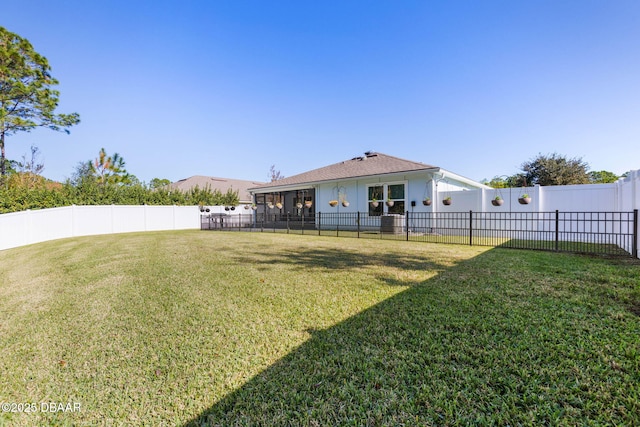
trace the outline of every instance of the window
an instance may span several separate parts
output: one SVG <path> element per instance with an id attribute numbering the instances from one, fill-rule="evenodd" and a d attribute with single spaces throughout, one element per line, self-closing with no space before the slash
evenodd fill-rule
<path id="1" fill-rule="evenodd" d="M 388 208 L 388 214 L 405 214 L 405 184 L 393 184 L 388 186 L 388 192 L 387 199 L 394 202 L 393 206 Z"/>
<path id="2" fill-rule="evenodd" d="M 368 202 L 369 216 L 380 216 L 383 214 L 384 198 L 384 187 L 380 185 L 381 186 L 372 186 L 368 187 Z M 373 205 L 377 204 L 377 206 Z"/>
<path id="3" fill-rule="evenodd" d="M 405 183 L 400 183 L 398 184 L 381 184 L 373 185 L 368 187 L 369 216 L 382 216 L 385 212 L 389 214 L 405 214 L 406 209 L 405 194 Z M 392 201 L 394 206 L 385 207 L 387 201 Z M 373 202 L 378 202 L 376 207 Z"/>

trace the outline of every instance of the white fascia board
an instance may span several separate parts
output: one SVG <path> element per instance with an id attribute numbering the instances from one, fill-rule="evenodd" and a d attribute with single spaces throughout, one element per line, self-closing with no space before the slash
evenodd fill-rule
<path id="1" fill-rule="evenodd" d="M 442 174 L 443 178 L 449 178 L 454 179 L 460 182 L 471 186 L 475 188 L 490 189 L 494 188 L 465 177 L 443 169 L 439 169 L 438 173 Z"/>
<path id="2" fill-rule="evenodd" d="M 311 184 L 307 182 L 306 184 L 294 185 L 281 186 L 265 188 L 261 189 L 254 189 L 249 192 L 252 194 L 264 194 L 281 192 L 294 191 L 299 191 L 313 189 L 318 185 L 315 183 Z"/>

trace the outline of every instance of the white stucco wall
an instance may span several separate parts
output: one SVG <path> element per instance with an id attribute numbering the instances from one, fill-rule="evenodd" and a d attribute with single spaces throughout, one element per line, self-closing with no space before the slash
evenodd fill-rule
<path id="1" fill-rule="evenodd" d="M 437 200 L 441 201 L 447 195 L 460 192 L 464 193 L 468 192 L 468 185 L 450 178 L 438 182 L 437 187 L 430 174 L 424 173 L 410 174 L 391 174 L 378 177 L 344 181 L 321 184 L 316 187 L 316 193 L 317 211 L 323 213 L 368 212 L 368 186 L 381 184 L 405 184 L 405 202 L 406 210 L 417 212 L 430 212 L 438 208 L 433 206 Z M 340 204 L 336 207 L 330 207 L 329 200 L 338 200 L 339 192 L 345 193 L 350 204 L 347 208 Z M 434 201 L 431 206 L 424 206 L 422 200 L 426 197 L 431 197 Z M 471 199 L 478 196 L 468 195 L 465 197 Z M 411 206 L 411 201 L 415 202 L 415 207 Z M 384 203 L 384 197 L 379 201 Z M 384 212 L 388 210 L 385 205 Z"/>

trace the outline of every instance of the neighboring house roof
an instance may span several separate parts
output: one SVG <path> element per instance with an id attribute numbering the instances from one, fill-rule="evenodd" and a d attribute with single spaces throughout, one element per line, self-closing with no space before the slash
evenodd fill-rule
<path id="1" fill-rule="evenodd" d="M 200 176 L 196 175 L 188 178 L 177 181 L 169 185 L 170 188 L 183 191 L 187 191 L 196 186 L 202 189 L 209 187 L 213 190 L 218 190 L 224 194 L 230 189 L 233 191 L 238 191 L 240 202 L 251 202 L 252 198 L 248 190 L 250 188 L 264 184 L 260 182 L 234 179 L 205 176 Z"/>
<path id="2" fill-rule="evenodd" d="M 355 158 L 300 174 L 265 184 L 260 186 L 260 189 L 272 187 L 277 187 L 346 179 L 395 173 L 425 170 L 431 170 L 438 171 L 438 167 L 418 162 L 407 160 L 384 154 L 375 152 L 367 152 L 364 156 Z"/>

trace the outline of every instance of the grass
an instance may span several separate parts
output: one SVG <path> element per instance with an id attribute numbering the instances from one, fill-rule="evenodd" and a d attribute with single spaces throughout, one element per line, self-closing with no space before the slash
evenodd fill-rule
<path id="1" fill-rule="evenodd" d="M 640 263 L 626 259 L 610 259 L 564 254 L 420 243 L 275 234 L 184 231 L 118 235 L 68 239 L 0 252 L 0 402 L 80 402 L 80 413 L 0 413 L 0 424 L 17 425 L 465 425 L 474 424 L 639 425 L 640 413 Z"/>
<path id="2" fill-rule="evenodd" d="M 471 240 L 473 246 L 486 246 L 519 249 L 541 250 L 576 253 L 580 254 L 631 257 L 631 253 L 621 247 L 631 241 L 631 236 L 618 236 L 619 245 L 610 243 L 595 243 L 599 239 L 607 241 L 607 236 L 598 236 L 592 235 L 582 236 L 592 241 L 560 240 L 556 243 L 552 232 L 532 232 L 510 233 L 530 237 L 530 239 L 503 237 L 509 234 L 497 231 L 489 232 L 475 231 Z M 417 242 L 469 245 L 470 239 L 467 231 L 460 229 L 441 230 L 445 233 L 426 233 L 410 231 L 408 237 L 405 232 L 397 233 L 380 233 L 379 228 L 373 229 L 364 229 L 359 232 L 351 229 L 325 229 L 321 230 L 293 228 L 289 229 L 259 228 L 252 229 L 246 228 L 235 229 L 235 230 L 251 232 L 302 234 L 313 236 L 321 236 L 355 238 L 364 238 L 386 240 L 399 240 Z M 561 239 L 566 236 L 562 235 Z"/>

